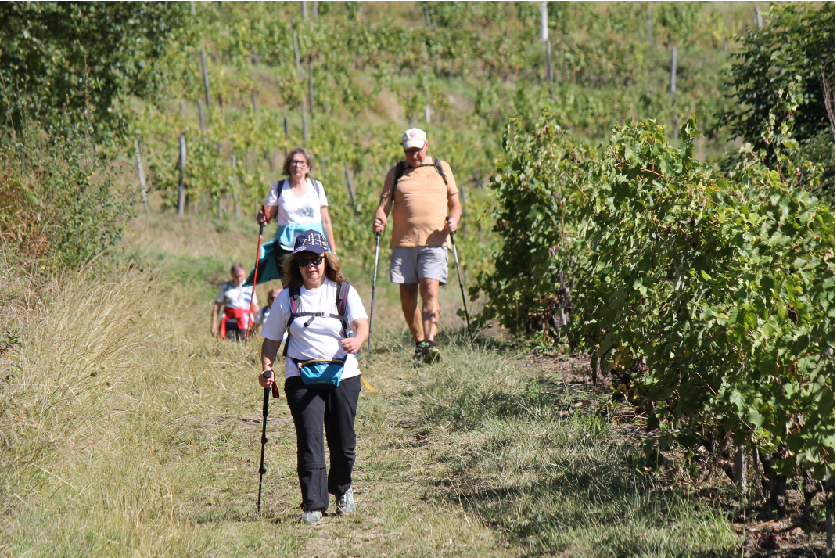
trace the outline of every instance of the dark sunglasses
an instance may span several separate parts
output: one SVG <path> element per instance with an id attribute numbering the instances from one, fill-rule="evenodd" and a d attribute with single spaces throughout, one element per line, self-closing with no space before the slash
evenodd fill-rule
<path id="1" fill-rule="evenodd" d="M 316 266 L 320 265 L 323 260 L 323 256 L 319 256 L 312 258 L 299 258 L 295 261 L 300 268 L 305 268 L 312 264 Z"/>

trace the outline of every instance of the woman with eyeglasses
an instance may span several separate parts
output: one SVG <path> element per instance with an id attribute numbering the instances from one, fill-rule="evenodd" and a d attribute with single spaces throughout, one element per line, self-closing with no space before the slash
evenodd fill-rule
<path id="1" fill-rule="evenodd" d="M 310 525 L 318 524 L 329 506 L 329 493 L 335 496 L 337 516 L 355 512 L 354 496 L 351 486 L 356 444 L 354 425 L 361 385 L 357 354 L 369 334 L 368 317 L 358 293 L 343 279 L 340 258 L 329 252 L 329 243 L 320 232 L 310 230 L 297 235 L 293 253 L 283 262 L 288 286 L 280 292 L 262 330 L 262 371 L 258 380 L 262 388 L 272 388 L 276 382 L 273 366 L 286 331 L 288 337 L 285 345 L 284 390 L 295 426 L 297 442 L 297 470 L 302 498 L 300 522 Z M 329 452 L 330 469 L 326 474 L 325 443 L 326 439 Z"/>
<path id="2" fill-rule="evenodd" d="M 282 262 L 293 249 L 295 238 L 301 231 L 314 230 L 324 235 L 329 243 L 331 253 L 336 254 L 336 246 L 328 209 L 328 202 L 321 182 L 309 177 L 313 162 L 313 157 L 310 151 L 302 147 L 294 147 L 288 154 L 284 162 L 283 171 L 287 178 L 274 183 L 269 191 L 262 211 L 257 214 L 257 224 L 268 223 L 275 217 L 278 226 L 275 235 L 275 241 L 282 247 L 277 256 L 278 272 L 283 275 Z"/>

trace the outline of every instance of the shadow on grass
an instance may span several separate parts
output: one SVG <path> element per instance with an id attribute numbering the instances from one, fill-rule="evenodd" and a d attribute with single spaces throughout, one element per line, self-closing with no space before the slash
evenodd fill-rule
<path id="1" fill-rule="evenodd" d="M 520 369 L 526 361 L 509 359 L 491 371 L 492 362 L 477 351 L 439 371 L 415 388 L 421 410 L 418 426 L 439 433 L 440 447 L 454 447 L 433 457 L 444 472 L 431 482 L 449 505 L 462 507 L 536 555 L 549 554 L 625 556 L 729 556 L 738 547 L 721 511 L 713 507 L 695 507 L 696 499 L 682 490 L 665 485 L 660 477 L 642 466 L 640 445 L 590 409 L 608 398 L 605 393 L 564 382 L 551 371 Z"/>
<path id="2" fill-rule="evenodd" d="M 551 475 L 540 482 L 513 485 L 514 472 L 509 475 L 510 486 L 456 490 L 456 479 L 433 483 L 443 492 L 448 505 L 461 506 L 469 513 L 481 517 L 485 523 L 505 533 L 505 537 L 534 550 L 525 556 L 538 556 L 566 551 L 573 555 L 640 556 L 731 556 L 735 553 L 721 537 L 713 542 L 707 533 L 701 533 L 715 518 L 701 516 L 693 511 L 693 505 L 685 495 L 675 490 L 655 488 L 650 478 L 608 460 L 563 459 L 550 464 Z M 462 487 L 478 485 L 480 481 L 467 475 L 460 478 Z M 574 550 L 585 546 L 595 550 L 589 551 Z M 713 544 L 717 547 L 705 549 Z"/>

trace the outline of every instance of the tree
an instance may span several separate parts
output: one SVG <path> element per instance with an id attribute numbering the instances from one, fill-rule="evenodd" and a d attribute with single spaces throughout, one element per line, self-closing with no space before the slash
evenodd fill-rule
<path id="1" fill-rule="evenodd" d="M 22 115 L 35 113 L 50 121 L 79 118 L 93 131 L 100 133 L 112 128 L 119 116 L 113 105 L 123 95 L 147 96 L 155 94 L 164 83 L 165 73 L 160 66 L 173 37 L 185 32 L 187 11 L 184 3 L 108 3 L 0 2 L 0 87 L 0 114 L 4 127 L 12 126 L 19 130 Z"/>
<path id="2" fill-rule="evenodd" d="M 792 119 L 792 134 L 795 139 L 808 147 L 807 153 L 823 166 L 821 190 L 833 199 L 833 147 L 834 42 L 834 3 L 826 2 L 821 4 L 793 3 L 773 6 L 763 15 L 766 23 L 762 29 L 753 28 L 743 36 L 744 45 L 742 51 L 734 55 L 738 61 L 731 67 L 731 79 L 727 84 L 734 88 L 734 108 L 718 115 L 720 124 L 728 126 L 732 134 L 741 136 L 757 150 L 764 150 L 766 162 L 775 163 L 774 147 L 767 144 L 763 137 L 763 131 L 770 126 L 769 114 L 781 101 L 781 92 L 797 86 L 798 110 L 787 114 L 772 123 L 775 132 L 787 120 Z"/>

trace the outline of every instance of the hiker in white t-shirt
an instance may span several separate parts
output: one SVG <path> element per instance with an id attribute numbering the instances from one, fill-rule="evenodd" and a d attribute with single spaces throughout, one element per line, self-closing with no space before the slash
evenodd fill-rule
<path id="1" fill-rule="evenodd" d="M 257 214 L 257 223 L 269 223 L 275 217 L 278 226 L 274 237 L 282 249 L 278 263 L 279 273 L 282 274 L 282 261 L 293 249 L 296 236 L 300 233 L 309 230 L 314 230 L 324 235 L 328 241 L 331 253 L 336 254 L 336 246 L 328 209 L 328 203 L 322 183 L 308 176 L 313 164 L 313 155 L 304 147 L 294 147 L 288 154 L 284 162 L 283 171 L 288 178 L 275 182 L 272 186 L 265 201 L 264 209 Z"/>
<path id="2" fill-rule="evenodd" d="M 245 268 L 238 262 L 231 267 L 231 280 L 223 283 L 213 304 L 211 331 L 211 335 L 229 339 L 243 339 L 249 326 L 250 312 L 258 312 L 257 298 L 251 286 L 244 286 L 246 275 Z M 222 308 L 223 316 L 220 322 L 220 330 L 218 326 L 218 314 Z"/>
<path id="3" fill-rule="evenodd" d="M 329 493 L 335 496 L 338 515 L 355 512 L 355 505 L 351 485 L 356 453 L 356 437 L 354 425 L 361 386 L 360 372 L 356 355 L 368 337 L 369 329 L 368 317 L 358 294 L 344 279 L 339 258 L 328 253 L 328 243 L 320 233 L 310 230 L 298 235 L 294 251 L 284 262 L 288 287 L 280 292 L 262 331 L 264 339 L 261 356 L 263 372 L 259 374 L 259 382 L 262 388 L 271 388 L 279 381 L 273 369 L 284 333 L 288 333 L 284 371 L 284 389 L 296 429 L 297 449 L 297 468 L 302 498 L 302 523 L 317 524 L 329 505 Z M 324 429 L 330 456 L 330 470 L 326 471 Z M 337 380 L 325 384 L 321 380 L 327 373 Z"/>

